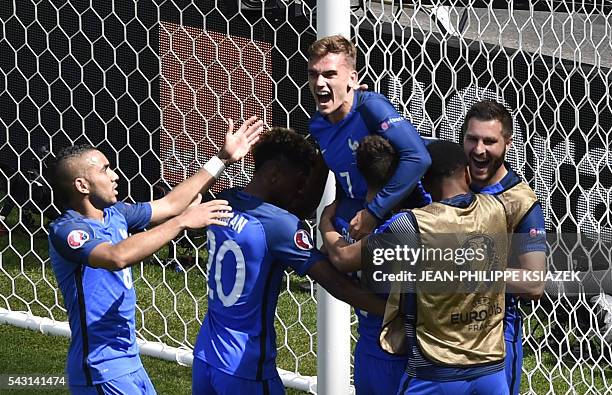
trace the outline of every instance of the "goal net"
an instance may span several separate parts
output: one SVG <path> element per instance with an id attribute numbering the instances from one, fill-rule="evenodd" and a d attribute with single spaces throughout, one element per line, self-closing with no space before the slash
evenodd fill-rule
<path id="1" fill-rule="evenodd" d="M 305 135 L 314 104 L 307 87 L 306 49 L 316 38 L 316 0 L 117 1 L 81 2 L 20 0 L 5 2 L 0 9 L 0 242 L 0 320 L 65 334 L 66 312 L 48 261 L 47 224 L 58 214 L 47 183 L 40 176 L 46 156 L 66 145 L 89 141 L 105 153 L 120 174 L 119 193 L 127 201 L 145 201 L 159 196 L 198 169 L 222 144 L 228 117 L 239 123 L 255 114 L 269 126 L 288 126 Z M 514 115 L 514 139 L 507 159 L 534 189 L 543 207 L 551 243 L 550 268 L 591 274 L 590 286 L 550 287 L 540 302 L 522 304 L 525 319 L 522 393 L 609 393 L 612 389 L 612 314 L 610 270 L 612 163 L 610 154 L 612 122 L 612 4 L 609 0 L 573 1 L 542 0 L 505 2 L 473 0 L 388 1 L 356 0 L 351 2 L 352 39 L 357 43 L 359 79 L 388 97 L 401 113 L 412 121 L 422 135 L 459 141 L 462 117 L 473 102 L 487 98 L 501 100 Z M 132 270 L 138 296 L 137 331 L 146 352 L 187 364 L 207 305 L 205 237 L 202 233 L 189 231 Z M 280 296 L 276 321 L 279 368 L 287 385 L 311 391 L 316 373 L 316 301 L 313 283 L 287 272 Z M 224 173 L 212 192 L 247 183 L 254 169 L 250 156 Z"/>

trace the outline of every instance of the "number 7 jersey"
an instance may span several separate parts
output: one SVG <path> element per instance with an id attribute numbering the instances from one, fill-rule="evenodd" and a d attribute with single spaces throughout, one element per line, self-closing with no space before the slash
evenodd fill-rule
<path id="1" fill-rule="evenodd" d="M 315 249 L 308 233 L 300 227 L 300 221 L 293 215 L 284 210 L 236 189 L 222 192 L 219 197 L 228 200 L 233 209 L 233 216 L 226 226 L 211 226 L 207 232 L 209 257 L 207 265 L 208 279 L 208 310 L 195 345 L 194 356 L 227 374 L 253 380 L 264 380 L 277 376 L 275 361 L 276 349 L 274 322 L 276 306 L 285 269 L 291 267 L 300 275 L 305 275 L 313 264 L 324 257 Z"/>

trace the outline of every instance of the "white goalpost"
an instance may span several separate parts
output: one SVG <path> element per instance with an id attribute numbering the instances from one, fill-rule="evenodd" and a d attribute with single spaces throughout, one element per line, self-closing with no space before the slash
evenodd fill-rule
<path id="1" fill-rule="evenodd" d="M 522 393 L 610 393 L 612 389 L 612 271 L 612 206 L 612 138 L 612 4 L 607 0 L 576 1 L 384 0 L 267 0 L 161 1 L 153 0 L 96 2 L 12 0 L 0 7 L 0 234 L 0 323 L 65 337 L 70 335 L 62 299 L 48 260 L 47 225 L 59 212 L 43 174 L 45 157 L 69 144 L 88 142 L 102 149 L 120 173 L 119 195 L 128 202 L 151 200 L 193 173 L 216 152 L 223 139 L 227 117 L 239 122 L 254 113 L 268 126 L 291 127 L 305 135 L 314 104 L 308 89 L 306 48 L 319 37 L 340 33 L 357 43 L 359 80 L 387 96 L 402 115 L 411 120 L 422 136 L 459 141 L 462 117 L 473 103 L 484 98 L 501 101 L 514 116 L 514 139 L 507 159 L 535 191 L 542 204 L 550 241 L 550 270 L 579 270 L 583 284 L 549 287 L 541 301 L 521 304 L 524 313 Z M 352 393 L 352 355 L 356 319 L 348 306 L 288 271 L 283 282 L 276 317 L 279 372 L 286 387 L 323 395 Z M 195 338 L 207 308 L 205 237 L 188 231 L 150 259 L 132 267 L 137 296 L 137 332 L 142 353 L 190 366 Z M 251 156 L 225 172 L 212 191 L 247 184 L 254 170 Z M 318 213 L 335 197 L 332 175 Z M 307 222 L 314 236 L 317 221 Z M 571 237 L 579 241 L 578 247 L 568 245 Z"/>
<path id="2" fill-rule="evenodd" d="M 350 383 L 350 355 L 351 351 L 350 306 L 332 296 L 321 286 L 317 284 L 317 389 L 320 394 L 349 394 L 352 390 Z M 341 34 L 350 39 L 350 0 L 333 1 L 317 0 L 317 39 L 336 34 Z M 322 200 L 317 210 L 317 220 L 326 206 L 334 201 L 336 182 L 334 176 L 330 171 Z M 321 237 L 318 233 L 317 248 L 322 246 Z"/>

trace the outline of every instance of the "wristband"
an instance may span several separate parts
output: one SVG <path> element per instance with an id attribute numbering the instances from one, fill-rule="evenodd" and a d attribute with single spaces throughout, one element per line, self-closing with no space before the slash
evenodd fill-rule
<path id="1" fill-rule="evenodd" d="M 206 163 L 203 167 L 203 169 L 210 173 L 217 181 L 225 169 L 225 166 L 223 162 L 217 156 L 213 156 L 210 160 L 206 162 Z"/>

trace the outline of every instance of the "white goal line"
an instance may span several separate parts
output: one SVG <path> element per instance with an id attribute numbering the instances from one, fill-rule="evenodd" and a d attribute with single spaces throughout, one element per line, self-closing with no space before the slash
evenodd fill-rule
<path id="1" fill-rule="evenodd" d="M 49 318 L 36 316 L 29 313 L 18 311 L 10 311 L 0 307 L 0 324 L 7 324 L 45 334 L 66 337 L 70 338 L 71 334 L 68 322 L 64 321 L 57 321 Z M 154 342 L 137 339 L 141 354 L 169 361 L 175 362 L 183 366 L 192 366 L 193 360 L 193 355 L 191 349 L 172 347 L 160 342 Z M 316 394 L 317 384 L 317 376 L 303 376 L 283 369 L 277 368 L 279 374 L 285 387 L 288 387 Z"/>

